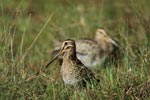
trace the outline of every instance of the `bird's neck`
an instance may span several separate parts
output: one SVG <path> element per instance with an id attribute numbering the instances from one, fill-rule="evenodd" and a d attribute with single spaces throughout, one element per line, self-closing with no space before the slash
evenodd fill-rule
<path id="1" fill-rule="evenodd" d="M 73 49 L 69 50 L 69 51 L 64 53 L 64 58 L 63 56 L 64 59 L 62 60 L 76 60 L 77 59 L 76 54 L 76 50 L 74 49 Z"/>
<path id="2" fill-rule="evenodd" d="M 107 45 L 109 44 L 104 41 L 106 40 L 102 40 L 98 38 L 95 38 L 95 39 L 97 43 L 101 48 L 104 52 L 105 51 L 107 50 L 109 45 Z"/>

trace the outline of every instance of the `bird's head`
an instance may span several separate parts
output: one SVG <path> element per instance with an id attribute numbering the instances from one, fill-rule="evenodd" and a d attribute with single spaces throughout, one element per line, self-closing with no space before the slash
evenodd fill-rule
<path id="1" fill-rule="evenodd" d="M 101 44 L 101 46 L 105 48 L 105 49 L 111 47 L 115 48 L 119 48 L 119 46 L 116 42 L 116 41 L 111 38 L 107 32 L 103 29 L 97 29 L 96 32 L 95 36 L 95 40 L 100 44 Z"/>
<path id="2" fill-rule="evenodd" d="M 61 47 L 59 51 L 56 55 L 56 56 L 52 58 L 50 62 L 45 66 L 48 67 L 48 65 L 49 65 L 59 56 L 65 53 L 69 52 L 73 52 L 73 54 L 76 50 L 76 48 L 75 41 L 70 39 L 68 39 L 63 42 Z"/>

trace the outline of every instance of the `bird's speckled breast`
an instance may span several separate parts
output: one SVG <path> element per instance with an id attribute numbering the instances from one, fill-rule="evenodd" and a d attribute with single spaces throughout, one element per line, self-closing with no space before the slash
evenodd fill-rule
<path id="1" fill-rule="evenodd" d="M 78 83 L 78 79 L 76 77 L 76 71 L 75 73 L 76 70 L 73 64 L 74 63 L 72 63 L 69 61 L 63 61 L 63 63 L 61 69 L 63 80 L 65 84 L 67 84 L 74 85 Z"/>

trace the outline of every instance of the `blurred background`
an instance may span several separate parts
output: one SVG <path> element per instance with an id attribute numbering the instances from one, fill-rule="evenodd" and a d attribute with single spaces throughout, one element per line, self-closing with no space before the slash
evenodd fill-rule
<path id="1" fill-rule="evenodd" d="M 149 49 L 150 41 L 150 0 L 42 0 L 0 0 L 0 69 L 0 82 L 1 86 L 0 89 L 0 93 L 1 99 L 37 99 L 44 99 L 49 98 L 54 99 L 58 99 L 58 97 L 69 98 L 66 91 L 62 93 L 63 86 L 60 84 L 56 87 L 56 80 L 62 79 L 56 74 L 59 74 L 60 67 L 54 67 L 58 65 L 56 63 L 45 72 L 41 71 L 43 70 L 42 66 L 51 58 L 50 52 L 55 46 L 55 42 L 58 40 L 63 40 L 69 38 L 73 39 L 88 38 L 93 38 L 95 33 L 96 29 L 102 27 L 107 30 L 112 37 L 119 42 L 121 49 L 123 52 L 124 56 L 120 65 L 120 71 L 116 75 L 116 71 L 113 66 L 109 69 L 103 69 L 100 71 L 95 71 L 98 77 L 102 77 L 103 81 L 105 81 L 100 84 L 105 87 L 98 86 L 103 91 L 96 93 L 94 97 L 93 94 L 85 95 L 83 97 L 93 98 L 110 99 L 120 99 L 126 96 L 130 98 L 135 97 L 140 98 L 149 97 L 150 93 L 146 95 L 142 94 L 144 90 L 148 91 L 150 88 L 150 75 L 149 63 L 150 61 L 150 53 Z M 125 92 L 133 85 L 133 91 L 130 91 L 128 96 Z M 140 91 L 144 87 L 138 88 L 142 85 L 139 84 L 146 84 L 146 89 Z M 118 84 L 120 84 L 121 89 L 117 88 Z M 129 79 L 134 80 L 136 80 L 130 83 Z M 132 74 L 127 72 L 131 70 Z M 39 87 L 44 85 L 48 87 L 41 87 Z M 55 89 L 59 92 L 58 95 Z M 134 93 L 138 90 L 139 89 L 138 93 Z M 71 92 L 74 97 L 74 92 Z M 119 75 L 126 75 L 123 77 Z M 108 92 L 112 92 L 112 95 Z M 49 93 L 54 95 L 48 95 Z M 31 98 L 26 98 L 29 96 Z M 118 79 L 114 77 L 118 77 Z M 120 96 L 116 95 L 120 94 Z M 80 97 L 77 98 L 81 99 Z"/>

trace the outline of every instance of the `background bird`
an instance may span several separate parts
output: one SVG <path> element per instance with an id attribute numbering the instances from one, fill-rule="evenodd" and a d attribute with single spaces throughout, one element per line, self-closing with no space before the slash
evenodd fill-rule
<path id="1" fill-rule="evenodd" d="M 119 49 L 119 44 L 109 36 L 107 32 L 103 29 L 97 29 L 95 35 L 94 39 L 83 39 L 75 40 L 76 44 L 77 57 L 78 57 L 85 66 L 91 69 L 96 67 L 96 65 L 100 65 L 103 64 L 106 59 L 110 54 L 111 56 L 111 57 L 115 55 L 116 57 L 116 54 Z M 60 49 L 61 48 L 57 46 L 52 52 L 52 55 L 56 55 Z M 62 61 L 62 56 L 61 56 L 58 58 L 61 64 Z M 60 42 L 56 45 L 60 45 L 62 43 Z"/>
<path id="2" fill-rule="evenodd" d="M 93 82 L 97 82 L 100 80 L 97 80 L 91 70 L 89 69 L 77 58 L 76 53 L 76 45 L 74 40 L 68 39 L 63 42 L 59 52 L 58 53 L 46 66 L 47 67 L 59 56 L 63 54 L 63 60 L 61 68 L 62 77 L 65 84 L 67 85 L 82 86 L 84 87 L 88 84 L 86 83 L 93 84 L 95 83 Z"/>

